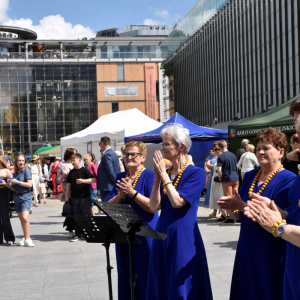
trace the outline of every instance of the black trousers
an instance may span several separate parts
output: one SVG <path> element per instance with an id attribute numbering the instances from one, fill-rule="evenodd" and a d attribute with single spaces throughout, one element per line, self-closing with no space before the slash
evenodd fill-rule
<path id="1" fill-rule="evenodd" d="M 71 196 L 70 199 L 70 203 L 72 207 L 72 215 L 75 216 L 91 216 L 91 211 L 90 206 L 91 208 L 91 202 L 90 197 L 84 198 L 75 198 Z M 81 233 L 79 229 L 75 223 L 75 232 L 76 236 L 80 237 L 81 235 Z"/>
<path id="2" fill-rule="evenodd" d="M 9 215 L 9 189 L 5 187 L 0 189 L 0 243 L 3 243 L 3 235 L 4 233 L 4 238 L 6 242 L 10 241 L 14 242 L 15 241 L 15 237 L 12 228 Z"/>

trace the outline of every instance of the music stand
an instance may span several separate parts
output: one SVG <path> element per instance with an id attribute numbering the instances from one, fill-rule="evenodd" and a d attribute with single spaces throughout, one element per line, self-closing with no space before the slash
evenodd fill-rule
<path id="1" fill-rule="evenodd" d="M 109 299 L 113 300 L 112 286 L 111 271 L 114 268 L 110 265 L 110 261 L 109 248 L 111 243 L 128 243 L 126 234 L 122 231 L 118 225 L 110 218 L 105 215 L 101 215 L 99 216 L 73 216 L 73 218 L 85 240 L 89 243 L 103 243 L 102 246 L 104 246 L 106 251 L 107 269 L 108 282 L 109 294 Z M 136 237 L 132 243 L 141 243 Z"/>
<path id="2" fill-rule="evenodd" d="M 134 273 L 133 248 L 133 244 L 137 234 L 138 235 L 148 237 L 160 240 L 165 240 L 167 236 L 166 234 L 157 232 L 152 229 L 135 211 L 130 205 L 126 204 L 120 204 L 105 202 L 100 202 L 94 201 L 94 204 L 100 209 L 127 235 L 127 239 L 129 247 L 130 269 L 130 280 L 131 296 L 131 300 L 135 300 L 136 296 L 135 291 L 136 281 L 139 275 Z"/>

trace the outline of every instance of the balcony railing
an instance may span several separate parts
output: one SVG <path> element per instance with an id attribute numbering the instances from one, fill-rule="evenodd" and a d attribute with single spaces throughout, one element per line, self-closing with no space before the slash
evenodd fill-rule
<path id="1" fill-rule="evenodd" d="M 25 52 L 8 52 L 6 53 L 0 53 L 0 60 L 21 60 L 19 59 L 26 60 L 64 60 L 62 61 L 69 60 L 91 60 L 93 61 L 105 59 L 109 60 L 120 59 L 162 59 L 168 57 L 168 53 L 154 52 L 112 52 L 98 53 L 98 58 L 95 52 L 62 52 L 62 54 L 59 52 L 42 52 L 44 53 L 37 52 L 31 53 L 33 52 L 28 52 L 27 57 Z"/>

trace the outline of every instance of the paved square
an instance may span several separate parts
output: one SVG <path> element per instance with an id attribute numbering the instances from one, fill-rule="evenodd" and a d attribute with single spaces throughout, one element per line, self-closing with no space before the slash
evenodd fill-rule
<path id="1" fill-rule="evenodd" d="M 62 209 L 57 201 L 49 200 L 47 205 L 41 205 L 37 208 L 33 207 L 33 213 L 30 217 L 31 225 L 31 236 L 35 245 L 34 248 L 0 245 L 0 299 L 53 299 L 57 300 L 62 299 L 82 300 L 89 299 L 108 300 L 108 287 L 106 273 L 106 264 L 105 249 L 99 244 L 89 244 L 82 240 L 75 243 L 69 242 L 68 235 L 62 226 L 64 219 L 61 215 Z M 231 278 L 236 246 L 239 233 L 239 226 L 221 224 L 206 217 L 211 211 L 201 204 L 198 211 L 198 222 L 205 246 L 207 255 L 214 300 L 222 300 L 229 299 L 229 295 Z M 114 245 L 110 249 L 111 263 L 114 267 L 112 274 L 114 299 L 117 299 L 117 275 Z M 22 237 L 21 225 L 15 214 L 11 221 L 17 241 Z"/>

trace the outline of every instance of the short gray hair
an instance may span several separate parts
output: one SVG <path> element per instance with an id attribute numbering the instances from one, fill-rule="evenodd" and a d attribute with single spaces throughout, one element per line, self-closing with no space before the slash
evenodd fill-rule
<path id="1" fill-rule="evenodd" d="M 247 139 L 243 139 L 241 143 L 241 146 L 244 147 L 248 145 L 249 144 L 249 140 Z"/>
<path id="2" fill-rule="evenodd" d="M 192 141 L 189 136 L 189 130 L 185 128 L 183 128 L 181 124 L 168 124 L 170 125 L 166 126 L 161 130 L 160 135 L 163 139 L 165 136 L 166 135 L 171 135 L 178 146 L 179 147 L 183 144 L 186 146 L 185 153 L 188 153 L 191 148 L 192 144 Z"/>

